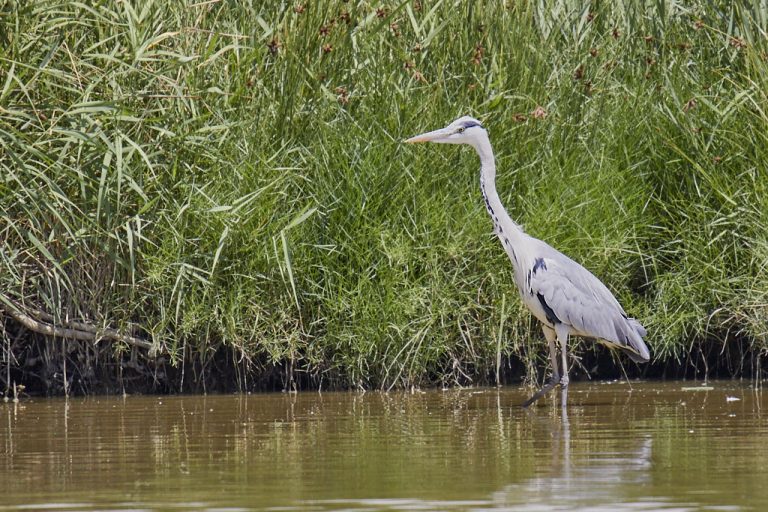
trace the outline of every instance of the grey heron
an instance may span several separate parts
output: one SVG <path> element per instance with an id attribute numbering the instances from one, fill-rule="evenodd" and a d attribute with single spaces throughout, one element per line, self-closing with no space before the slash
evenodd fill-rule
<path id="1" fill-rule="evenodd" d="M 568 382 L 567 346 L 569 335 L 593 338 L 610 347 L 618 349 L 635 362 L 648 362 L 651 356 L 643 339 L 647 334 L 646 329 L 634 318 L 629 317 L 608 288 L 586 268 L 544 242 L 525 233 L 519 224 L 514 222 L 501 203 L 495 184 L 496 170 L 494 155 L 487 132 L 478 120 L 465 115 L 445 127 L 409 138 L 404 142 L 411 143 L 428 142 L 470 145 L 475 149 L 481 161 L 480 186 L 487 210 L 493 222 L 494 233 L 499 239 L 512 264 L 515 282 L 523 302 L 541 324 L 548 344 L 552 375 L 542 388 L 522 405 L 526 408 L 560 383 L 562 393 L 562 406 L 566 405 Z M 556 341 L 559 345 L 562 367 L 558 368 Z"/>

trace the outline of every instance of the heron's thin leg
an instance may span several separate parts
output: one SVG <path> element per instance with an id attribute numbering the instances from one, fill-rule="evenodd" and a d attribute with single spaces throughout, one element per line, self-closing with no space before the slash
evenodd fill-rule
<path id="1" fill-rule="evenodd" d="M 567 359 L 567 351 L 568 333 L 567 328 L 561 326 L 563 325 L 559 323 L 556 329 L 557 333 L 557 337 L 561 345 L 562 369 L 562 375 L 560 380 L 561 390 L 561 403 L 563 408 L 565 408 L 567 401 L 568 387 L 569 381 Z"/>
<path id="2" fill-rule="evenodd" d="M 552 375 L 551 379 L 555 381 L 559 381 L 561 376 L 558 366 L 557 355 L 556 342 L 555 344 L 556 337 L 555 333 L 551 329 L 545 328 L 545 335 L 547 338 L 549 348 L 551 365 L 552 365 Z M 551 332 L 551 338 L 548 332 Z"/>
<path id="3" fill-rule="evenodd" d="M 550 355 L 550 359 L 552 366 L 552 374 L 550 378 L 541 389 L 536 392 L 533 396 L 524 402 L 522 406 L 526 408 L 552 389 L 561 381 L 560 373 L 558 369 L 558 365 L 555 339 L 556 341 L 556 335 L 555 331 L 546 325 L 542 325 L 544 333 L 548 343 Z"/>
<path id="4" fill-rule="evenodd" d="M 568 343 L 562 343 L 561 353 L 562 359 L 562 373 L 561 377 L 560 382 L 563 388 L 567 388 L 569 383 L 569 379 L 567 362 L 567 358 L 566 351 L 567 353 L 566 344 Z"/>

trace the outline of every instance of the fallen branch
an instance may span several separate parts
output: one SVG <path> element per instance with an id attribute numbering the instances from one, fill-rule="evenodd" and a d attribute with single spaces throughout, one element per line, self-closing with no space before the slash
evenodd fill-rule
<path id="1" fill-rule="evenodd" d="M 42 311 L 27 308 L 26 312 L 19 306 L 8 301 L 4 301 L 8 307 L 3 308 L 10 316 L 29 330 L 45 335 L 87 341 L 95 341 L 106 339 L 125 343 L 129 345 L 147 349 L 152 352 L 154 345 L 149 341 L 133 336 L 123 334 L 112 328 L 102 328 L 81 322 L 71 321 L 62 322 L 61 326 L 51 324 L 56 319 L 51 315 Z"/>

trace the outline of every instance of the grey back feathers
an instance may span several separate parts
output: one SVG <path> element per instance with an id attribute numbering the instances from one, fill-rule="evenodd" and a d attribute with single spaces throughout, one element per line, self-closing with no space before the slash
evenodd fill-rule
<path id="1" fill-rule="evenodd" d="M 649 350 L 642 339 L 647 333 L 640 323 L 629 317 L 621 306 L 605 285 L 590 272 L 582 266 L 543 242 L 536 240 L 534 252 L 538 255 L 532 268 L 528 293 L 534 296 L 540 295 L 559 321 L 571 327 L 571 334 L 597 338 L 605 341 L 610 346 L 621 349 L 633 360 L 639 362 L 647 362 L 650 358 Z"/>

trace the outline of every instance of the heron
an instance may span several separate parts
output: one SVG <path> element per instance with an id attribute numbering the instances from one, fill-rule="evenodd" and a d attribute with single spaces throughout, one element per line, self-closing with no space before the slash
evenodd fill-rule
<path id="1" fill-rule="evenodd" d="M 649 362 L 650 352 L 644 341 L 647 331 L 638 320 L 629 316 L 606 286 L 586 268 L 543 241 L 529 235 L 509 215 L 502 204 L 496 189 L 496 170 L 495 159 L 488 133 L 479 120 L 464 115 L 443 128 L 407 138 L 406 143 L 431 142 L 449 144 L 464 144 L 472 146 L 480 158 L 480 187 L 486 208 L 493 222 L 493 231 L 500 241 L 512 264 L 515 282 L 523 303 L 541 323 L 544 336 L 548 344 L 552 374 L 548 381 L 530 398 L 523 403 L 523 407 L 528 407 L 559 384 L 561 388 L 561 404 L 565 408 L 569 381 L 567 351 L 569 336 L 591 338 L 613 349 L 617 349 L 636 362 Z M 558 344 L 562 363 L 558 367 Z"/>

